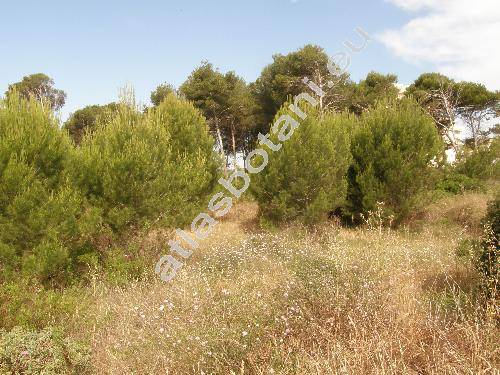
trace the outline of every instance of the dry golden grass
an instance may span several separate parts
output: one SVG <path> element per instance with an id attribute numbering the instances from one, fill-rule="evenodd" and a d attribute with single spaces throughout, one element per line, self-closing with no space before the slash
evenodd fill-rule
<path id="1" fill-rule="evenodd" d="M 457 196 L 450 196 L 440 199 L 416 212 L 410 219 L 409 227 L 427 227 L 432 226 L 437 230 L 446 230 L 451 226 L 458 226 L 470 233 L 476 235 L 480 235 L 483 229 L 480 223 L 486 212 L 488 201 L 493 198 L 493 194 L 487 194 L 476 192 L 466 192 Z M 494 187 L 491 191 L 495 191 Z"/>
<path id="2" fill-rule="evenodd" d="M 85 336 L 90 332 L 95 372 L 101 374 L 425 374 L 499 374 L 498 331 L 492 316 L 487 314 L 475 296 L 476 274 L 472 267 L 455 256 L 455 247 L 467 235 L 464 227 L 450 225 L 447 231 L 424 230 L 418 234 L 403 230 L 344 229 L 327 224 L 314 230 L 293 226 L 272 233 L 259 231 L 255 224 L 256 206 L 251 203 L 242 203 L 234 208 L 230 216 L 218 225 L 216 231 L 190 259 L 184 270 L 169 285 L 152 278 L 122 287 L 113 287 L 99 280 L 89 287 L 94 302 L 88 309 L 88 315 L 75 316 L 75 336 Z"/>

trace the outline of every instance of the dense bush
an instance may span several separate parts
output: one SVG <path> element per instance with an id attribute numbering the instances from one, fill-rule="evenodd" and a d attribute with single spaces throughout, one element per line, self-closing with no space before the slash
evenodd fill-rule
<path id="1" fill-rule="evenodd" d="M 489 145 L 484 145 L 476 150 L 467 150 L 466 148 L 458 155 L 455 167 L 456 172 L 467 176 L 474 179 L 483 179 L 483 180 L 492 178 L 499 179 L 500 177 L 500 165 L 499 161 L 500 149 L 500 138 L 493 139 Z"/>
<path id="2" fill-rule="evenodd" d="M 395 216 L 396 222 L 404 217 L 410 210 L 418 193 L 427 187 L 431 162 L 438 162 L 443 152 L 443 146 L 432 119 L 424 113 L 420 107 L 413 101 L 409 99 L 405 99 L 398 101 L 382 101 L 359 118 L 358 126 L 354 129 L 351 145 L 353 163 L 349 171 L 349 184 L 347 213 L 358 221 L 360 215 L 375 210 L 377 202 L 384 202 L 386 210 L 392 212 Z"/>
<path id="3" fill-rule="evenodd" d="M 0 103 L 0 265 L 3 279 L 20 270 L 29 276 L 36 276 L 42 281 L 61 279 L 72 266 L 72 262 L 78 255 L 91 250 L 90 239 L 99 228 L 99 213 L 87 207 L 83 198 L 68 182 L 67 170 L 72 158 L 72 149 L 68 137 L 59 129 L 58 124 L 51 113 L 34 100 L 28 101 L 14 94 Z"/>
<path id="4" fill-rule="evenodd" d="M 204 119 L 189 103 L 170 95 L 160 105 L 150 110 L 144 115 L 131 108 L 120 108 L 117 115 L 107 124 L 101 123 L 93 133 L 85 136 L 77 153 L 77 161 L 73 166 L 73 174 L 77 183 L 93 205 L 102 209 L 105 223 L 118 232 L 132 225 L 142 225 L 149 221 L 157 220 L 165 225 L 182 225 L 191 220 L 196 211 L 212 191 L 216 183 L 218 163 L 213 152 L 213 142 Z"/>
<path id="5" fill-rule="evenodd" d="M 46 288 L 28 279 L 15 279 L 15 280 L 4 282 L 0 284 L 0 323 L 0 329 L 11 329 L 16 326 L 20 326 L 39 329 L 50 325 L 54 326 L 64 324 L 68 324 L 70 318 L 77 313 L 85 314 L 87 308 L 91 303 L 86 290 L 77 285 L 69 286 L 62 288 Z"/>
<path id="6" fill-rule="evenodd" d="M 90 373 L 91 369 L 90 360 L 90 349 L 77 342 L 63 337 L 61 333 L 56 330 L 48 328 L 38 332 L 24 329 L 19 326 L 8 332 L 0 330 L 0 373 L 5 374 L 41 374 L 48 375 L 71 374 L 83 374 Z"/>
<path id="7" fill-rule="evenodd" d="M 458 194 L 462 193 L 466 191 L 480 191 L 485 189 L 484 184 L 478 179 L 469 177 L 469 176 L 458 173 L 451 172 L 446 174 L 436 185 L 436 189 L 448 192 L 454 194 Z"/>
<path id="8" fill-rule="evenodd" d="M 326 213 L 330 212 L 344 203 L 347 187 L 345 175 L 351 159 L 349 148 L 348 126 L 354 119 L 346 115 L 328 114 L 322 115 L 309 112 L 309 117 L 302 121 L 291 137 L 283 143 L 282 148 L 274 153 L 268 149 L 269 162 L 266 168 L 258 174 L 252 176 L 251 190 L 259 205 L 261 214 L 263 219 L 275 223 L 283 222 L 298 219 L 306 223 L 312 223 L 326 217 Z M 270 138 L 274 143 L 280 143 L 273 133 Z M 281 110 L 276 118 L 286 113 L 285 109 Z"/>
<path id="9" fill-rule="evenodd" d="M 0 164 L 3 170 L 11 159 L 25 162 L 32 166 L 39 178 L 46 179 L 47 185 L 52 188 L 60 184 L 63 179 L 65 168 L 70 161 L 71 151 L 70 139 L 60 131 L 57 121 L 52 113 L 35 100 L 22 99 L 19 95 L 13 93 L 6 99 L 0 102 Z"/>

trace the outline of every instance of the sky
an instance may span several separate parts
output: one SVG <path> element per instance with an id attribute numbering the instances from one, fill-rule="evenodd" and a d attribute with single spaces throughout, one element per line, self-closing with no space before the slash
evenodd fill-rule
<path id="1" fill-rule="evenodd" d="M 55 86 L 67 92 L 67 101 L 60 114 L 63 120 L 72 112 L 87 105 L 108 103 L 117 100 L 119 89 L 126 85 L 133 85 L 138 102 L 149 105 L 149 95 L 159 83 L 167 82 L 178 87 L 203 60 L 208 60 L 222 72 L 232 70 L 249 82 L 254 81 L 276 53 L 286 54 L 310 43 L 322 46 L 330 56 L 347 49 L 342 42 L 362 43 L 354 28 L 360 27 L 372 37 L 369 45 L 361 52 L 352 56 L 349 71 L 353 80 L 358 81 L 371 71 L 396 74 L 403 85 L 409 84 L 423 72 L 439 71 L 459 80 L 475 80 L 494 90 L 500 89 L 499 63 L 500 59 L 500 0 L 263 0 L 243 1 L 229 0 L 183 1 L 155 0 L 133 1 L 129 0 L 85 1 L 50 0 L 46 1 L 24 0 L 12 1 L 0 0 L 0 33 L 3 37 L 0 46 L 0 96 L 11 83 L 20 81 L 24 75 L 42 72 L 54 78 Z"/>

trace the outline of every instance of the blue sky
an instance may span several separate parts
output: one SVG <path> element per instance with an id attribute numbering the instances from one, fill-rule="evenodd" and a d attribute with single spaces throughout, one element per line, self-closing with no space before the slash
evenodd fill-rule
<path id="1" fill-rule="evenodd" d="M 343 1 L 311 0 L 197 1 L 92 1 L 30 1 L 4 2 L 0 9 L 0 32 L 3 36 L 0 51 L 0 92 L 4 93 L 9 83 L 18 81 L 25 75 L 42 71 L 54 79 L 57 87 L 67 91 L 67 103 L 61 113 L 64 118 L 71 112 L 86 105 L 105 103 L 116 100 L 119 88 L 127 84 L 134 86 L 138 100 L 148 104 L 150 92 L 159 84 L 166 81 L 177 86 L 182 83 L 193 69 L 203 60 L 208 60 L 222 71 L 233 70 L 248 81 L 253 81 L 265 65 L 271 62 L 273 54 L 290 52 L 308 43 L 320 45 L 331 55 L 342 49 L 343 40 L 360 41 L 353 28 L 359 26 L 375 37 L 367 48 L 353 57 L 350 72 L 353 80 L 359 80 L 372 70 L 397 74 L 401 83 L 409 83 L 421 73 L 435 68 L 434 62 L 403 55 L 387 38 L 378 38 L 387 30 L 401 30 L 414 18 L 433 9 L 416 7 L 409 9 L 405 1 L 411 3 L 410 7 L 419 0 L 362 0 Z"/>

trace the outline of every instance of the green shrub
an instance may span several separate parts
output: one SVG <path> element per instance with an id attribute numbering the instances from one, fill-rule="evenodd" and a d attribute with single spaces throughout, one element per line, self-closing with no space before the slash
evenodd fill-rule
<path id="1" fill-rule="evenodd" d="M 30 280 L 26 279 L 18 279 L 0 284 L 0 315 L 2 318 L 0 321 L 0 328 L 10 329 L 17 325 L 22 326 L 40 329 L 52 325 L 68 324 L 69 319 L 78 312 L 85 315 L 87 308 L 91 302 L 83 289 L 77 286 L 71 286 L 56 289 L 45 287 Z"/>
<path id="2" fill-rule="evenodd" d="M 93 133 L 85 136 L 77 153 L 77 161 L 73 167 L 73 176 L 92 204 L 102 209 L 105 223 L 118 233 L 131 226 L 148 224 L 154 221 L 170 226 L 187 224 L 213 189 L 216 182 L 218 165 L 213 148 L 213 140 L 209 133 L 205 120 L 191 104 L 170 95 L 158 106 L 143 115 L 130 108 L 122 107 L 114 118 L 107 124 L 100 124 Z"/>
<path id="3" fill-rule="evenodd" d="M 90 360 L 90 350 L 85 346 L 75 341 L 63 337 L 60 331 L 48 328 L 38 332 L 24 329 L 20 327 L 16 327 L 9 332 L 0 331 L 0 372 L 3 374 L 41 374 L 48 375 L 71 374 L 83 374 L 90 373 L 91 369 Z"/>
<path id="4" fill-rule="evenodd" d="M 358 126 L 354 129 L 351 147 L 353 162 L 348 174 L 349 182 L 347 214 L 358 221 L 361 215 L 376 210 L 377 202 L 384 202 L 386 211 L 394 213 L 396 223 L 406 216 L 414 204 L 415 197 L 428 186 L 431 163 L 439 161 L 443 154 L 443 145 L 432 120 L 412 99 L 403 99 L 399 101 L 382 101 L 359 118 Z"/>
<path id="5" fill-rule="evenodd" d="M 71 143 L 69 139 L 59 128 L 58 123 L 53 114 L 50 110 L 41 106 L 39 102 L 33 99 L 27 100 L 20 98 L 18 94 L 14 93 L 0 103 L 0 170 L 3 170 L 11 159 L 27 162 L 35 170 L 38 177 L 46 180 L 48 186 L 52 188 L 58 185 L 64 178 L 65 167 L 71 162 Z"/>
<path id="6" fill-rule="evenodd" d="M 491 144 L 482 146 L 476 150 L 472 150 L 464 149 L 457 158 L 457 162 L 455 164 L 455 170 L 456 172 L 467 176 L 474 179 L 481 179 L 483 180 L 492 178 L 499 179 L 500 177 L 500 165 L 499 161 L 500 149 L 500 138 L 497 137 L 491 141 Z"/>
<path id="7" fill-rule="evenodd" d="M 1 279 L 11 278 L 20 269 L 29 276 L 36 276 L 42 281 L 60 281 L 71 267 L 73 259 L 78 255 L 92 250 L 91 239 L 98 230 L 100 225 L 99 212 L 88 207 L 81 194 L 72 187 L 67 176 L 67 171 L 73 156 L 71 144 L 66 134 L 59 129 L 58 124 L 51 113 L 34 100 L 28 101 L 16 95 L 10 95 L 8 100 L 0 101 L 0 259 Z"/>
<path id="8" fill-rule="evenodd" d="M 500 198 L 498 197 L 489 203 L 486 216 L 484 220 L 484 232 L 482 244 L 482 251 L 480 257 L 480 271 L 484 274 L 486 281 L 486 286 L 488 294 L 491 295 L 498 296 L 500 264 L 499 260 L 500 242 Z"/>
<path id="9" fill-rule="evenodd" d="M 325 218 L 327 213 L 335 209 L 344 203 L 347 187 L 345 175 L 351 159 L 349 148 L 348 128 L 354 119 L 348 115 L 328 114 L 321 115 L 310 110 L 308 116 L 295 130 L 291 138 L 284 142 L 280 150 L 273 152 L 268 148 L 269 163 L 260 173 L 252 175 L 251 192 L 259 204 L 260 211 L 263 222 L 278 223 L 299 220 L 305 223 L 313 223 Z M 279 143 L 277 135 L 273 133 L 269 138 L 275 143 Z M 276 118 L 288 113 L 283 109 L 277 114 Z M 257 160 L 252 163 L 257 164 Z"/>
<path id="10" fill-rule="evenodd" d="M 131 280 L 139 280 L 147 276 L 149 269 L 148 267 L 150 260 L 143 257 L 139 254 L 130 246 L 126 251 L 119 249 L 114 249 L 107 253 L 104 265 L 107 280 L 111 283 L 117 285 L 126 285 Z"/>
<path id="11" fill-rule="evenodd" d="M 436 189 L 440 190 L 454 194 L 458 194 L 462 193 L 466 191 L 482 191 L 485 189 L 485 185 L 478 179 L 469 177 L 465 175 L 457 173 L 449 173 L 441 180 L 436 184 Z"/>

